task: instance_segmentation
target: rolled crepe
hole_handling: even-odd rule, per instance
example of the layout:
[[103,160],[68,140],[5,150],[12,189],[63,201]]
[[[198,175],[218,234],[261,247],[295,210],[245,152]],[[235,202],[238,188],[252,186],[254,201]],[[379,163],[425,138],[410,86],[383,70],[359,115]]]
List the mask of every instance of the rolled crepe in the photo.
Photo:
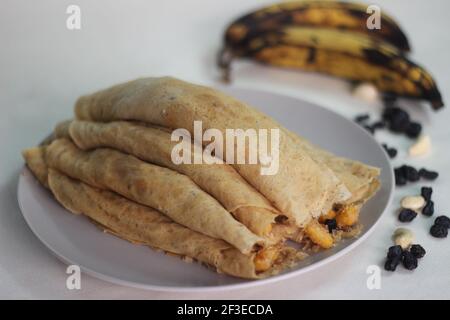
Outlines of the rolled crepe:
[[53,169],[48,169],[43,156],[45,152],[45,147],[38,147],[24,150],[23,155],[28,166],[41,183],[50,188],[58,202],[71,212],[77,214],[83,213],[107,231],[134,243],[139,243],[175,254],[188,257],[208,265],[220,272],[238,277],[251,279],[264,277],[275,274],[286,268],[291,266],[305,255],[285,246],[276,247],[277,255],[269,263],[264,265],[265,270],[258,271],[258,267],[265,252],[253,253],[249,255],[244,255],[225,241],[213,238],[191,230],[176,223],[161,213],[149,207],[138,204],[112,192],[92,187],[80,181],[68,177]]
[[64,120],[66,121],[59,122],[55,127],[52,133],[43,140],[40,144],[40,146],[44,146],[49,144],[54,140],[60,138],[69,138],[69,126],[72,121],[73,120]]
[[344,204],[362,204],[372,197],[376,192],[379,189],[380,183],[378,179],[380,173],[380,169],[364,164],[360,162],[341,157],[337,157],[321,149],[317,156],[318,157],[323,157],[321,161],[331,168],[336,175],[344,184],[352,194],[350,198],[342,202]]
[[[352,196],[341,203],[346,204],[350,204],[354,203],[361,204],[365,202],[373,196],[378,189],[380,185],[378,178],[380,174],[380,169],[357,161],[342,157],[339,157],[315,145],[299,136],[290,130],[290,135],[292,139],[303,146],[311,158],[316,161],[324,164],[330,168],[338,178],[347,188]],[[55,129],[55,137],[66,137],[70,138],[69,131],[69,126],[72,121],[64,121],[57,125]],[[257,231],[250,228],[253,232]]]
[[[189,176],[198,186],[216,199],[242,223],[257,235],[268,235],[272,229],[272,225],[280,214],[260,193],[251,186],[230,166],[226,164],[175,164],[171,158],[172,151],[177,142],[171,141],[171,134],[160,129],[123,121],[104,123],[85,121],[73,121],[69,128],[71,138],[78,147],[84,150],[88,150],[103,147],[109,147],[135,156],[145,161],[165,167]],[[191,142],[187,146],[193,151]]]
[[239,249],[242,253],[247,254],[266,244],[264,239],[254,234],[243,225],[237,221],[212,197],[203,191],[189,178],[172,170],[144,162],[131,155],[127,155],[115,150],[105,148],[87,152],[80,150],[70,141],[66,139],[56,139],[48,146],[46,152],[46,159],[47,165],[71,177],[82,181],[92,186],[117,192],[131,200],[156,209],[162,212],[175,221],[191,229],[215,238],[222,239]]
[[312,159],[316,161],[324,164],[330,168],[351,193],[351,197],[342,202],[344,204],[350,204],[355,203],[362,204],[375,194],[380,185],[378,178],[380,174],[380,169],[357,161],[342,157],[339,157],[315,145],[294,133],[295,132],[290,131],[291,138],[297,143],[303,146]]
[[34,148],[29,148],[22,151],[22,155],[24,159],[30,169],[41,184],[48,188],[48,183],[47,178],[48,174],[48,170],[47,166],[45,162],[45,147],[32,147]]
[[233,164],[234,168],[254,187],[273,203],[279,210],[285,214],[299,226],[304,226],[313,218],[329,211],[334,203],[342,202],[352,195],[327,166],[313,161],[301,145],[296,144],[285,129],[272,119],[249,106],[210,88],[195,85],[172,78],[145,78],[114,86],[105,90],[79,98],[74,109],[77,119],[107,122],[117,120],[137,120],[173,129],[184,128],[194,135],[194,121],[202,121],[203,130],[210,129],[218,129],[225,137],[227,129],[267,129],[269,134],[271,129],[279,129],[279,171],[274,175],[261,175],[262,163],[251,164]]

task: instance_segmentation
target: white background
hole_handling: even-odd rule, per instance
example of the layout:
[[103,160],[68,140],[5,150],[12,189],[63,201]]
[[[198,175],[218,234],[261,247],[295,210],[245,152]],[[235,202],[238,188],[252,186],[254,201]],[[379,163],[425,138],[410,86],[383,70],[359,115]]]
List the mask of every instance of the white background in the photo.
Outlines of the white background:
[[[391,245],[390,235],[398,225],[395,211],[402,195],[419,192],[421,183],[398,189],[393,204],[374,233],[366,242],[343,258],[306,275],[274,284],[246,290],[200,294],[152,292],[117,286],[83,275],[81,291],[68,291],[65,286],[65,267],[37,239],[28,228],[20,213],[16,198],[17,178],[23,163],[19,152],[24,148],[35,145],[48,134],[56,122],[71,116],[73,103],[79,95],[116,83],[142,76],[172,75],[187,80],[214,85],[219,79],[214,57],[220,45],[223,29],[231,20],[249,10],[271,1],[244,0],[136,1],[77,1],[46,0],[34,1],[0,0],[0,7],[0,246],[0,298],[136,298],[159,299],[169,298],[296,299],[325,298],[373,299],[386,298],[450,298],[450,238],[443,240],[431,238],[427,232],[433,220],[419,217],[409,225],[428,253],[413,273],[400,267],[396,273],[382,272],[382,290],[368,290],[366,286],[366,268],[371,264],[382,265],[387,247]],[[435,77],[447,103],[450,90],[449,56],[450,46],[450,2],[443,0],[393,0],[375,2],[397,19],[407,32],[413,47],[412,58],[429,69]],[[346,82],[322,76],[259,66],[247,61],[234,64],[233,85],[267,90],[307,99],[350,117],[369,110],[375,117],[381,111],[378,102],[371,105],[353,98]],[[422,122],[433,143],[433,152],[426,157],[409,159],[405,152],[412,141],[404,137],[381,132],[377,134],[377,139],[397,147],[400,151],[394,165],[406,162],[439,170],[440,178],[432,184],[437,214],[450,214],[450,107],[435,114],[428,106],[405,103],[413,118]],[[69,32],[66,27],[66,9],[69,4],[78,4],[82,11],[82,30]]]

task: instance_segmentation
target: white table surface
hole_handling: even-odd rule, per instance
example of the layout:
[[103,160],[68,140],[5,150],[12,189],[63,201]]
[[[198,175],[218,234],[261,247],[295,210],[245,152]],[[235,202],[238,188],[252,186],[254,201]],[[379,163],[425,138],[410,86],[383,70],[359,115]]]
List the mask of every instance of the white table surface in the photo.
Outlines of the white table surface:
[[[215,58],[223,30],[228,22],[246,11],[272,1],[244,0],[211,1],[206,0],[174,1],[145,1],[129,0],[109,1],[49,0],[33,1],[1,0],[0,5],[0,151],[0,298],[75,299],[105,298],[140,299],[223,299],[286,299],[339,298],[349,299],[410,298],[450,298],[450,239],[440,240],[427,235],[432,219],[418,218],[408,226],[415,232],[417,239],[429,252],[412,274],[401,267],[394,273],[382,272],[381,290],[368,290],[366,268],[373,264],[381,266],[393,231],[398,225],[395,212],[402,195],[420,192],[420,183],[397,190],[393,205],[383,218],[376,231],[360,246],[343,258],[308,274],[274,284],[246,290],[197,294],[153,292],[118,286],[83,275],[81,290],[66,290],[66,266],[58,260],[40,243],[27,226],[18,208],[16,197],[18,175],[23,165],[20,150],[35,145],[47,135],[56,122],[71,116],[73,103],[79,95],[122,81],[142,76],[170,75],[196,82],[214,85],[218,80]],[[434,74],[446,102],[450,91],[450,77],[448,59],[450,48],[450,2],[445,0],[388,0],[375,2],[396,17],[408,33],[413,49],[413,59],[426,66]],[[264,67],[249,63],[239,62],[234,65],[233,85],[266,90],[303,98],[320,104],[347,116],[368,111],[375,115],[381,110],[378,103],[371,105],[353,98],[345,82],[323,76]],[[405,152],[411,141],[404,137],[381,132],[376,134],[378,140],[397,147],[400,151],[394,165],[409,163],[438,170],[441,176],[433,185],[436,214],[450,214],[450,107],[435,114],[428,106],[416,108],[410,104],[412,117],[423,122],[425,131],[432,136],[433,149],[430,155],[410,160]],[[69,4],[78,4],[82,11],[82,30],[70,31],[66,28],[66,9]]]

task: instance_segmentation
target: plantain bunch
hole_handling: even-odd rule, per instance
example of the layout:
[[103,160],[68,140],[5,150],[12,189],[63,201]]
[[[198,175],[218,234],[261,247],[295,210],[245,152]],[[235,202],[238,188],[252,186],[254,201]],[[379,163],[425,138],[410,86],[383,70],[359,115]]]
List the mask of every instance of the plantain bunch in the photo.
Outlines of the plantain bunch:
[[356,82],[371,82],[385,95],[406,97],[429,101],[435,110],[443,106],[441,95],[434,80],[427,70],[413,62],[407,57],[410,47],[407,37],[396,22],[382,11],[380,18],[382,28],[370,30],[367,26],[367,20],[370,15],[366,12],[367,5],[342,1],[306,0],[285,2],[266,7],[240,17],[229,25],[224,35],[224,46],[219,54],[218,65],[223,71],[225,80],[229,80],[231,63],[235,58],[246,58],[270,65],[323,73]]

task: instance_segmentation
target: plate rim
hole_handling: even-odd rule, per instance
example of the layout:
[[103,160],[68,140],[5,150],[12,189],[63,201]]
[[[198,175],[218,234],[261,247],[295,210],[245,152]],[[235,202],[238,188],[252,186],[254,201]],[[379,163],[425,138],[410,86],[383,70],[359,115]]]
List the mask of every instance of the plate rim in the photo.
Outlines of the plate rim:
[[[33,175],[25,164],[20,171],[17,187],[17,198],[19,207],[23,217],[28,227],[44,246],[56,257],[66,265],[78,265],[81,271],[88,275],[101,280],[123,286],[155,291],[166,292],[195,293],[201,293],[219,291],[227,291],[251,288],[285,280],[304,274],[321,267],[331,262],[343,257],[366,240],[374,231],[379,224],[381,219],[393,201],[395,186],[395,182],[392,164],[388,157],[378,142],[365,130],[344,116],[334,111],[313,102],[293,96],[269,91],[250,88],[233,86],[227,89],[233,90],[252,91],[255,93],[261,93],[268,94],[295,99],[303,103],[307,103],[326,112],[330,112],[344,120],[358,129],[361,133],[366,135],[377,142],[377,146],[382,153],[389,168],[390,187],[388,198],[378,218],[364,233],[350,244],[332,255],[297,270],[289,270],[285,273],[262,279],[251,280],[243,279],[245,282],[239,283],[218,285],[189,287],[167,286],[147,284],[121,279],[106,275],[79,264],[66,257],[61,253],[54,249],[52,245],[46,242],[34,228],[30,222],[28,215],[22,207],[22,196],[21,189],[24,182],[26,172]],[[215,86],[222,90],[227,90],[221,86]]]

